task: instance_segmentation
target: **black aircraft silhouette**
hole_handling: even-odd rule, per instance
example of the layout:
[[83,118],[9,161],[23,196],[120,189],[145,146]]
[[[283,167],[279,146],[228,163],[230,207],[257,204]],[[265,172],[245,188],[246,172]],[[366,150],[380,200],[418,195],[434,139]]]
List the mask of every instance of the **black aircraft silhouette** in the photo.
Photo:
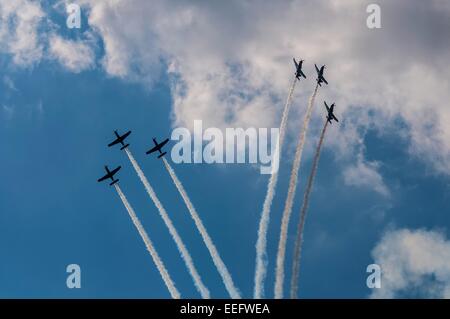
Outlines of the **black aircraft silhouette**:
[[104,167],[107,173],[107,174],[99,179],[98,178],[98,182],[101,182],[107,179],[111,179],[112,181],[109,185],[111,186],[118,182],[119,181],[118,179],[114,179],[114,175],[121,169],[121,166],[119,166],[111,171],[107,168],[109,167],[105,165]]
[[107,146],[110,147],[119,143],[123,146],[120,149],[122,150],[129,146],[129,144],[125,144],[124,141],[131,133],[131,131],[129,131],[122,135],[120,135],[116,132],[118,131],[116,129],[114,132],[116,136],[116,139]]
[[325,101],[324,102],[325,106],[328,113],[327,116],[327,121],[331,124],[332,124],[332,120],[336,120],[334,121],[339,122],[335,115],[334,114],[334,109],[335,103],[334,103],[329,107]]
[[317,80],[318,85],[321,86],[321,83],[324,83],[328,85],[328,83],[324,77],[323,74],[325,67],[325,65],[324,65],[319,69],[315,63],[315,68],[316,70],[318,75]]
[[168,138],[163,141],[160,143],[157,142],[155,138],[153,138],[153,143],[154,141],[155,146],[146,152],[146,154],[150,154],[156,151],[157,151],[161,154],[158,155],[158,158],[160,158],[167,154],[167,152],[162,152],[161,150],[164,145],[168,143],[169,139]]
[[293,59],[296,69],[296,71],[295,76],[299,81],[302,75],[306,80],[306,77],[302,70],[302,65],[304,61],[305,60],[300,60],[298,64],[295,59],[294,57]]

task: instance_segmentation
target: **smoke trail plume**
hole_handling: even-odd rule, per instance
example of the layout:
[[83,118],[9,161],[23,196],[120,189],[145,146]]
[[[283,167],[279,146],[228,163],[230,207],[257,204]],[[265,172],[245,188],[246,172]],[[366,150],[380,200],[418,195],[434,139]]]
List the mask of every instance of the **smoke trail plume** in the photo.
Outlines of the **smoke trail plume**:
[[305,191],[302,205],[300,213],[300,218],[297,227],[297,232],[295,244],[294,248],[292,269],[291,284],[290,296],[293,300],[297,298],[298,286],[298,282],[300,267],[301,250],[302,246],[303,238],[303,233],[306,217],[307,210],[309,202],[310,193],[311,193],[314,180],[317,171],[320,155],[321,149],[324,139],[328,123],[328,121],[326,120],[320,136],[320,137],[313,160],[312,169],[307,183],[307,187]]
[[288,227],[297,186],[298,176],[304,146],[306,139],[306,134],[311,117],[315,98],[318,90],[318,84],[317,84],[314,91],[309,100],[298,142],[293,165],[291,172],[288,191],[282,218],[276,265],[275,294],[275,298],[279,299],[283,297],[284,267]]
[[114,185],[117,192],[129,214],[142,239],[156,266],[173,299],[180,299],[180,294],[177,289],[168,272],[158,254],[151,241],[131,206],[117,183]]
[[[263,297],[264,293],[264,282],[267,270],[266,269],[266,257],[267,235],[268,226],[270,221],[270,211],[278,178],[278,171],[276,171],[271,174],[269,181],[259,224],[257,241],[256,246],[256,260],[255,271],[254,298],[259,299]],[[280,156],[285,135],[288,115],[292,102],[293,94],[297,80],[296,77],[294,77],[283,111],[280,127],[279,139],[278,139],[275,150],[275,156]]]
[[190,254],[189,253],[177,231],[172,222],[169,216],[153,190],[143,172],[128,148],[124,148],[132,164],[145,188],[149,196],[152,200],[157,208],[159,213],[170,233],[177,246],[178,249],[187,267],[197,289],[201,295],[205,299],[209,299],[210,295],[209,291],[202,281],[200,276],[195,267]]
[[163,162],[173,181],[184,201],[189,211],[191,216],[195,223],[199,232],[200,233],[207,248],[218,271],[222,278],[224,284],[231,298],[235,299],[239,299],[241,298],[238,290],[235,286],[233,282],[232,278],[226,266],[222,260],[218,251],[212,240],[209,235],[204,225],[190,199],[185,190],[182,184],[176,175],[173,169],[164,157]]

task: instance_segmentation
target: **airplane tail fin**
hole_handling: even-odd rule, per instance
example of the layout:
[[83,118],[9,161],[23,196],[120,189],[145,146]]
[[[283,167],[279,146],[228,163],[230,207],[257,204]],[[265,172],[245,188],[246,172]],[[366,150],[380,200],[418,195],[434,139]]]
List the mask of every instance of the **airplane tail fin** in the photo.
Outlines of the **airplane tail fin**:
[[160,158],[167,154],[167,152],[164,152],[162,153],[157,157]]
[[129,146],[131,144],[127,144],[123,146],[119,149],[122,150],[123,150]]
[[118,182],[120,180],[117,179],[115,180],[113,180],[110,184],[110,186],[112,186]]

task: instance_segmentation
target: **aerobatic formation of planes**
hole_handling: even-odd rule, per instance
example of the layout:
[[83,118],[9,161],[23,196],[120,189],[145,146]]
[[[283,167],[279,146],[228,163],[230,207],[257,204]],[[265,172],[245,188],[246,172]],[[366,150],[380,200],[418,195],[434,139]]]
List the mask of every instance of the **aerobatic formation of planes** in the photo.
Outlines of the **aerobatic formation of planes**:
[[[154,137],[153,140],[154,146],[145,153],[150,154],[155,152],[159,152],[158,158],[161,158],[168,153],[161,150],[169,142],[168,138],[159,143]],[[121,136],[116,129],[114,132],[116,139],[107,145],[110,147],[120,143],[121,147],[122,151],[130,145],[125,143],[125,139],[131,134],[131,131],[128,131]],[[119,166],[113,170],[109,170],[108,166],[105,166],[106,174],[97,181],[101,182],[108,179],[111,179],[111,186],[118,182],[118,179],[114,179],[114,175],[120,170],[121,166]],[[293,60],[295,67],[295,76],[297,80],[300,80],[302,77],[306,79],[306,75],[304,73],[302,69],[304,60],[299,60],[298,63],[294,57]],[[327,113],[326,119],[331,125],[333,120],[339,122],[337,118],[334,114],[335,103],[332,103],[330,107],[324,100],[324,103]],[[323,83],[328,84],[328,83],[324,76],[325,64],[319,68],[315,63],[315,69],[317,73],[317,77],[316,81],[319,86]]]
[[[118,183],[119,179],[114,176],[121,170],[121,165],[111,170],[106,164],[105,167],[106,174],[98,179],[97,182],[101,182],[108,180],[110,186],[116,185],[115,186],[121,198],[122,198],[121,191]],[[115,138],[113,141],[108,144],[108,148],[116,145],[120,145],[120,150],[125,150],[131,161],[135,167],[135,165],[131,155],[128,150],[129,144],[125,141],[132,131],[128,131],[120,135],[116,129],[114,132]],[[163,151],[163,147],[169,142],[169,137],[159,142],[153,137],[153,145],[149,150],[145,152],[148,155],[156,152],[158,160],[162,158],[168,153]],[[322,140],[325,133],[326,126],[333,123],[333,121],[340,122],[334,114],[335,103],[328,105],[326,101],[324,101],[326,112],[324,127],[322,134]],[[303,78],[306,79],[306,74],[302,71],[304,60],[297,60],[293,58],[295,69],[295,76],[291,91],[294,89],[295,81],[299,81]],[[328,85],[328,81],[324,78],[325,65],[323,65],[319,68],[316,64],[314,64],[317,74],[315,92],[314,90],[313,97],[317,93],[317,89],[324,83]],[[321,143],[320,141],[317,151],[320,152],[320,147]],[[277,299],[277,290],[275,287],[275,296]],[[123,204],[129,209],[126,202]],[[132,214],[129,210],[130,215],[133,218]],[[278,275],[278,269],[277,271],[277,277]]]
[[[319,86],[323,83],[327,84],[328,86],[328,83],[323,74],[325,69],[325,65],[323,65],[320,69],[315,63],[315,68],[318,75],[316,80]],[[293,58],[296,70],[295,75],[298,80],[302,79],[300,78],[302,77],[306,79],[306,77],[302,70],[302,68],[304,60],[301,60],[298,62]]]
[[[327,119],[328,123],[332,124],[332,120],[339,122],[335,115],[334,114],[334,109],[335,103],[334,103],[330,106],[324,101],[327,113]],[[328,83],[323,74],[325,69],[325,65],[319,68],[315,63],[315,67],[317,74],[317,78],[316,80],[318,85],[321,86],[322,82],[328,85]],[[297,62],[294,57],[293,59],[296,71],[295,74],[297,80],[300,80],[301,78],[302,77],[306,79],[306,77],[302,70],[302,68],[304,60],[299,60],[301,61]]]
[[[121,136],[115,129],[114,133],[117,139],[108,144],[108,148],[117,144],[121,144],[120,150],[126,149],[130,144],[125,144],[125,140],[131,133],[131,131],[128,131]],[[108,179],[111,179],[110,187],[120,180],[114,178],[114,175],[121,169],[121,165],[112,170],[109,170],[108,166],[105,165],[104,167],[107,173],[102,177],[98,179],[98,183]],[[157,142],[155,138],[153,138],[153,142],[156,145],[146,152],[146,154],[150,154],[157,151],[159,152],[158,158],[161,158],[168,153],[166,152],[162,152],[162,149],[169,141],[168,137],[160,143]]]
[[[125,150],[130,158],[133,163],[133,161],[128,149],[129,144],[125,141],[132,131],[128,131],[121,135],[120,135],[117,130],[114,131],[115,139],[107,145],[110,147],[120,144],[120,150]],[[157,158],[160,159],[164,157],[168,152],[163,151],[163,147],[169,142],[169,137],[159,142],[154,137],[152,140],[154,144],[146,153],[147,154],[157,153]],[[109,185],[112,186],[114,185],[119,182],[119,178],[115,178],[115,174],[117,174],[121,168],[121,165],[111,170],[105,165],[106,174],[97,180],[98,182],[102,182],[106,180],[110,181]],[[326,101],[323,102],[326,110],[326,120],[324,124],[324,129],[322,134],[325,134],[326,124],[332,124],[332,121],[339,122],[338,118],[334,114],[335,103],[328,105]],[[299,81],[303,78],[306,79],[306,76],[302,69],[303,68],[304,60],[299,60],[298,63],[294,57],[293,60],[295,67],[295,77],[292,89],[294,89],[295,81]],[[315,95],[319,86],[320,86],[324,83],[328,86],[328,81],[324,78],[325,65],[323,65],[319,68],[316,64],[314,64],[317,74],[316,83],[317,83],[314,94]],[[120,196],[120,189],[117,184],[116,187]],[[317,152],[320,152],[320,143]],[[123,203],[127,206],[125,202]]]

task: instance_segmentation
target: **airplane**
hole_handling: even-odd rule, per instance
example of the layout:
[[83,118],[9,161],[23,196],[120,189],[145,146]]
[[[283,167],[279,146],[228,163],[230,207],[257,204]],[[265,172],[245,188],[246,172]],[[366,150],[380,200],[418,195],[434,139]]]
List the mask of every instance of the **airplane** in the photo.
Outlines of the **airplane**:
[[325,67],[325,65],[324,65],[319,69],[315,63],[315,68],[318,74],[317,82],[320,87],[322,82],[328,85],[328,83],[324,77],[323,74]]
[[167,154],[167,152],[162,152],[161,150],[164,145],[168,143],[169,139],[168,138],[163,141],[160,143],[157,142],[155,138],[153,138],[153,143],[154,141],[155,146],[146,152],[146,154],[150,154],[156,151],[157,151],[161,154],[158,155],[158,158],[160,158]]
[[294,57],[293,60],[296,68],[296,72],[295,75],[298,80],[300,80],[301,75],[302,76],[306,79],[306,77],[302,70],[302,65],[304,61],[305,60],[300,60],[298,64],[295,59]]
[[334,103],[329,107],[325,101],[324,102],[325,106],[328,113],[327,117],[327,121],[331,124],[332,124],[332,120],[336,120],[334,121],[339,122],[335,115],[334,114],[334,109],[335,103]]
[[121,166],[119,166],[111,171],[107,168],[109,167],[105,165],[104,167],[107,173],[106,175],[105,175],[99,179],[98,178],[98,182],[101,182],[107,179],[111,179],[112,181],[109,185],[111,186],[118,182],[119,181],[118,179],[114,179],[114,175],[121,169]]
[[125,134],[121,135],[118,134],[117,130],[114,131],[114,132],[116,136],[116,139],[107,146],[110,147],[119,143],[123,146],[119,149],[122,150],[129,146],[129,144],[125,144],[124,142],[125,138],[129,136],[131,133],[131,131],[126,132]]

